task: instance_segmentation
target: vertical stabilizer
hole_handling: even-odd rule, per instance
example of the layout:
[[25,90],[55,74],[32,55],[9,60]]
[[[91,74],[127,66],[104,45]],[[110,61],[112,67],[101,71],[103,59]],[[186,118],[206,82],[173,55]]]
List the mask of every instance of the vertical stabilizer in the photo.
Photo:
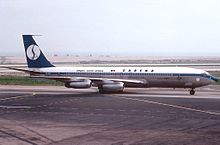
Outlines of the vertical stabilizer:
[[42,51],[36,43],[33,38],[33,35],[22,35],[23,39],[23,40],[25,51],[27,63],[29,68],[35,68],[50,67],[54,67],[54,65],[53,65],[49,62],[45,56]]

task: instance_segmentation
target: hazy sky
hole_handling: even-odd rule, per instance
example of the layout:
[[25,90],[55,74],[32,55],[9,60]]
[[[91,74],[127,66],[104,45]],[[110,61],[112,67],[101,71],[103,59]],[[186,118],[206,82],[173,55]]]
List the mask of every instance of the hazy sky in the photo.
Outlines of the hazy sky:
[[39,34],[44,36],[34,38],[38,41],[37,42],[44,52],[50,55],[55,54],[76,54],[85,55],[89,54],[100,55],[125,55],[129,56],[136,55],[147,56],[151,55],[162,56],[216,56],[220,56],[220,0],[0,0],[0,55],[23,55],[24,53],[21,34]]

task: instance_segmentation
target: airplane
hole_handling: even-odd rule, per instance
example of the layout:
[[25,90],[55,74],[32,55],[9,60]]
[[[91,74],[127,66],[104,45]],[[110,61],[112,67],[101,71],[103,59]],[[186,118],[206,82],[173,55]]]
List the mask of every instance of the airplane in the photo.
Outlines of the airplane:
[[214,77],[204,70],[185,67],[136,67],[132,66],[120,67],[59,67],[55,66],[50,62],[48,60],[38,45],[32,37],[36,35],[22,35],[28,69],[24,69],[8,67],[10,69],[21,71],[28,73],[33,78],[40,78],[54,80],[59,81],[64,83],[65,87],[70,88],[81,89],[85,89],[89,88],[93,86],[97,87],[100,93],[114,93],[123,92],[124,88],[128,87],[139,88],[149,88],[153,87],[162,88],[180,88],[189,89],[190,96],[195,94],[195,88],[196,88],[212,84],[218,81],[218,78]]

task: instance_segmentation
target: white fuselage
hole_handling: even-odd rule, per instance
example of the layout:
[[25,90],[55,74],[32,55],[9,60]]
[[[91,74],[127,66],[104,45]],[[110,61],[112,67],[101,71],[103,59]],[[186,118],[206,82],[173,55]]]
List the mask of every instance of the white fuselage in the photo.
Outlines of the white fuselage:
[[145,83],[140,85],[129,83],[125,83],[125,87],[156,87],[179,88],[194,88],[203,86],[208,85],[214,82],[213,77],[207,72],[203,70],[183,67],[47,67],[49,68],[30,69],[30,70],[41,73],[41,75],[48,76],[54,76],[67,77],[88,79],[94,78],[93,79],[97,78],[110,79],[118,79],[139,80]]

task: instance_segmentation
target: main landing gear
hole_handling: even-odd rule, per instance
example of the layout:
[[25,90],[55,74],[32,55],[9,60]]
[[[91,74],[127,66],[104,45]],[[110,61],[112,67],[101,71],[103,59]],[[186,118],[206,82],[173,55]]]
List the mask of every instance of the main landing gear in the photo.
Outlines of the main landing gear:
[[194,95],[195,94],[195,90],[193,89],[190,90],[190,95]]

